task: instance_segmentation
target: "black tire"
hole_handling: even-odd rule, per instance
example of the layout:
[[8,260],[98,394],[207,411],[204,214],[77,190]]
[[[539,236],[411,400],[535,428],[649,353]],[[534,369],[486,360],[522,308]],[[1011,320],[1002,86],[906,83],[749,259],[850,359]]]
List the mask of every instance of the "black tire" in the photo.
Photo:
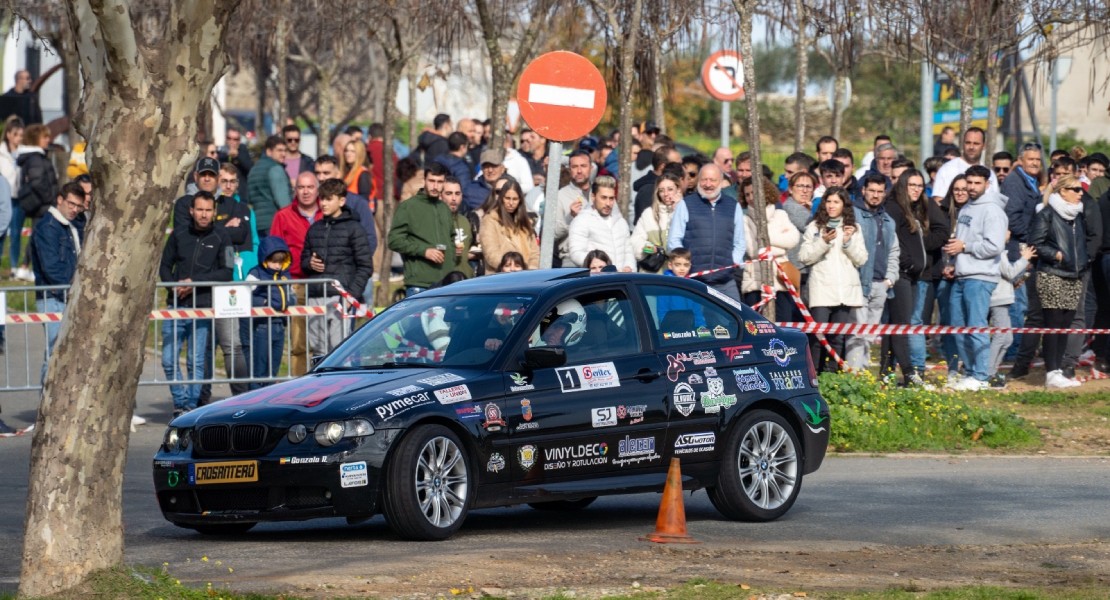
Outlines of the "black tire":
[[252,522],[247,522],[243,523],[198,524],[190,525],[180,525],[180,526],[194,529],[199,533],[203,535],[216,536],[227,536],[243,534],[252,529],[258,523]]
[[707,490],[711,502],[725,517],[735,520],[763,522],[775,520],[790,510],[796,499],[802,485],[802,465],[801,446],[794,428],[781,416],[768,410],[755,410],[743,416],[731,430],[722,455],[717,485]]
[[391,528],[402,538],[414,540],[445,540],[460,528],[473,501],[475,486],[472,481],[470,460],[465,447],[451,430],[441,425],[423,425],[415,428],[402,439],[387,466],[383,502],[383,512]]
[[559,500],[543,502],[528,503],[528,506],[536,510],[547,511],[557,511],[568,512],[580,510],[586,508],[598,498],[596,497],[589,497],[576,500]]

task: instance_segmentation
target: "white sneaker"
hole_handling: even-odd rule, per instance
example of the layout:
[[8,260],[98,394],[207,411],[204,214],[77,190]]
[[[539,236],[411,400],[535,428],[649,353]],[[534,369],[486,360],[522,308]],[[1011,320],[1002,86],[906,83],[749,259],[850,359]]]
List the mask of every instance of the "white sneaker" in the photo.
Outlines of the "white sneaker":
[[1078,387],[1082,385],[1078,380],[1073,378],[1069,378],[1061,374],[1062,380],[1064,384],[1063,388],[1064,387],[1069,388]]
[[17,280],[25,281],[30,282],[34,282],[34,275],[32,270],[28,268],[23,267],[19,267],[15,269],[13,274],[13,278]]
[[958,391],[979,391],[989,389],[989,384],[985,381],[981,381],[971,376],[967,376],[954,385],[953,388]]
[[947,371],[947,380],[944,387],[948,389],[958,389],[958,385],[959,385],[963,378],[958,371]]
[[1063,374],[1062,370],[1055,370],[1047,373],[1045,381],[1045,387],[1053,389],[1061,389],[1075,386],[1070,385],[1069,381]]
[[143,425],[147,423],[147,420],[139,415],[135,414],[131,420],[131,426]]

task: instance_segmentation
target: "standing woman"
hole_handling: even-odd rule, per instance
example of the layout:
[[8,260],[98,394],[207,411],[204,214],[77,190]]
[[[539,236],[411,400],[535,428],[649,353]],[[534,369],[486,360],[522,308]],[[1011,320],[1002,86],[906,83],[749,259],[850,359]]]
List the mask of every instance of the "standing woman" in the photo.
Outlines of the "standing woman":
[[[911,210],[914,216],[921,225],[925,250],[925,268],[915,287],[914,302],[910,325],[919,325],[931,323],[934,303],[936,297],[936,284],[940,278],[943,259],[942,248],[947,243],[951,229],[948,216],[927,192],[911,203]],[[908,336],[911,364],[918,375],[924,376],[926,369],[926,344],[924,334]],[[966,198],[966,182],[961,174],[953,184],[963,187],[962,195]]]
[[[1083,189],[1078,178],[1070,174],[1059,178],[1047,189],[1048,195],[1046,205],[1034,216],[1030,236],[1030,244],[1034,246],[1039,257],[1037,265],[1037,289],[1044,318],[1044,326],[1050,328],[1068,328],[1074,318],[1083,289],[1083,277],[1089,263],[1086,246],[1086,225],[1082,203]],[[1062,364],[1067,336],[1063,334],[1045,334],[1043,338],[1042,354],[1045,362],[1047,388],[1075,387],[1080,383],[1063,376]]]
[[[800,313],[795,315],[796,307],[781,280],[782,262],[786,261],[787,252],[799,245],[800,233],[784,210],[779,209],[773,199],[777,191],[772,182],[763,176],[754,179],[754,184],[764,186],[766,224],[772,259],[772,269],[773,287],[775,294],[775,314],[778,321],[796,322],[800,320]],[[756,225],[749,209],[753,196],[753,178],[746,178],[740,182],[739,204],[744,208],[745,238],[747,256],[754,259],[759,253]],[[743,301],[750,305],[760,303],[761,297],[759,275],[760,269],[754,265],[743,270],[741,289]]]
[[[899,261],[899,277],[893,286],[893,296],[886,301],[890,324],[910,324],[916,299],[917,283],[926,267],[926,250],[923,235],[929,224],[919,221],[913,207],[920,202],[924,194],[924,178],[915,170],[905,170],[898,179],[886,200],[884,208],[894,221],[900,250]],[[909,338],[904,335],[883,335],[881,350],[880,373],[884,374],[893,369],[891,358],[896,360],[902,372],[904,384],[908,386],[924,387],[923,375],[916,371],[911,362]]]
[[[936,295],[940,324],[951,325],[951,316],[950,293],[955,277],[955,264],[950,256],[942,254],[942,259],[934,266],[934,274],[939,274],[936,287]],[[958,213],[968,202],[970,198],[965,175],[961,174],[954,178],[945,197],[941,203],[941,209],[946,213],[949,226],[949,239],[954,238],[958,227]],[[958,379],[958,365],[959,359],[955,335],[945,334],[942,338],[942,350],[947,366],[949,383],[954,384]]]
[[[808,284],[811,312],[816,322],[853,323],[853,309],[863,305],[862,288],[859,277],[859,268],[867,262],[868,253],[857,227],[848,191],[840,187],[832,187],[827,190],[814,220],[806,226],[799,252],[799,259],[811,268]],[[816,365],[818,372],[840,370],[836,363],[826,364],[827,354],[814,335],[811,339],[811,354],[818,358]],[[827,335],[828,342],[843,360],[845,346],[845,335]]]
[[[21,182],[18,197],[24,214],[35,222],[51,207],[55,205],[58,192],[58,183],[57,174],[52,162],[46,154],[46,150],[50,145],[52,138],[50,131],[45,125],[35,124],[26,128],[24,134],[24,144],[20,148],[16,163],[21,172]],[[15,270],[15,278],[33,282],[34,275],[30,268],[30,252],[22,257],[22,266]]]
[[479,235],[487,272],[495,273],[500,265],[502,256],[509,251],[519,252],[524,257],[528,269],[539,269],[539,250],[531,219],[523,205],[524,194],[518,181],[510,180],[495,193],[492,205],[482,218]]
[[340,170],[348,192],[362,196],[371,202],[372,213],[376,208],[375,203],[370,199],[374,196],[369,162],[365,145],[358,140],[350,140],[345,146],[340,162]]
[[665,245],[671,220],[678,202],[682,201],[683,182],[681,175],[665,171],[656,182],[651,206],[642,212],[631,235],[631,243],[640,272],[661,273],[666,263]]
[[21,248],[21,231],[24,218],[24,214],[17,200],[19,188],[19,171],[15,161],[16,156],[24,136],[24,123],[18,116],[12,115],[4,121],[2,136],[0,140],[0,174],[7,180],[11,193],[11,200],[6,207],[0,207],[0,212],[10,211],[10,221],[9,226],[0,231],[0,254],[2,254],[3,241],[10,228],[12,238],[11,245],[11,265],[18,265]]

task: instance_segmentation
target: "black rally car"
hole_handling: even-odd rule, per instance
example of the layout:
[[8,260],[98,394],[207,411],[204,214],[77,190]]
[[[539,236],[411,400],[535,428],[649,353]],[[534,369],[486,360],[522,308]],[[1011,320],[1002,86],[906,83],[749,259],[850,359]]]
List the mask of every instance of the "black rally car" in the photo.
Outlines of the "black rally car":
[[589,275],[585,270],[544,270],[484,277],[425,292],[397,304],[364,325],[305,377],[244,394],[182,415],[171,422],[152,464],[157,498],[166,520],[205,533],[241,533],[259,522],[345,516],[353,523],[381,513],[403,538],[440,540],[455,533],[471,509],[526,503],[538,509],[581,509],[599,495],[661,491],[671,457],[680,457],[686,489],[705,488],[714,505],[729,519],[765,521],[780,517],[795,503],[804,475],[815,471],[824,459],[829,433],[829,408],[819,394],[804,334],[779,328],[748,308],[694,280],[639,274]]

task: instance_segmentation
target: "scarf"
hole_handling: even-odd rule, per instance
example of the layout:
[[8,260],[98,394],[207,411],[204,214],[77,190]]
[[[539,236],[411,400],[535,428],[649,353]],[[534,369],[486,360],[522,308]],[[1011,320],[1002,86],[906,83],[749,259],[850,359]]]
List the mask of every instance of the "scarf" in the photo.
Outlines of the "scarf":
[[1074,220],[1077,216],[1083,212],[1083,207],[1082,203],[1071,204],[1065,201],[1059,194],[1053,193],[1049,199],[1049,205],[1062,217],[1068,221]]

